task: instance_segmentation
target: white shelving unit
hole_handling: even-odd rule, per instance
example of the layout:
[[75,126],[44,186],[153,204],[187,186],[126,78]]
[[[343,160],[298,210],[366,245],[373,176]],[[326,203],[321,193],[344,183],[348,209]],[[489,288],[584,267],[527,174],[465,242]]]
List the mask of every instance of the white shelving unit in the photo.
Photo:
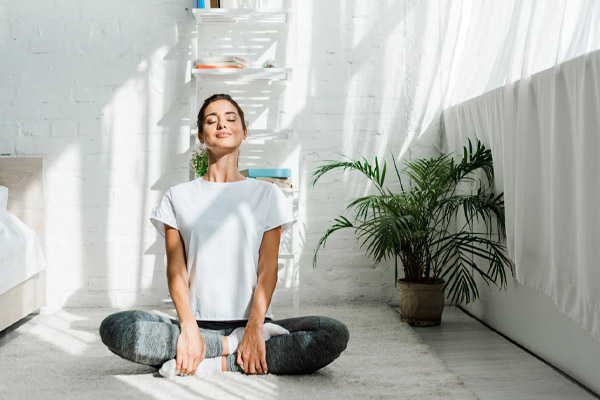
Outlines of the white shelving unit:
[[[203,99],[213,93],[206,93],[206,86],[224,84],[218,88],[223,93],[229,93],[235,99],[239,93],[238,86],[253,85],[251,89],[245,89],[247,103],[264,96],[264,87],[270,88],[273,82],[284,82],[292,79],[292,68],[283,67],[271,68],[249,68],[193,68],[191,73],[196,82],[197,111],[199,109]],[[226,32],[233,37],[229,39],[233,42],[238,31],[237,26],[242,27],[246,24],[259,25],[267,28],[269,32],[281,29],[288,29],[292,14],[291,9],[258,9],[192,9],[197,26],[205,31],[210,31],[213,39],[220,38],[220,32]],[[274,300],[282,289],[291,299],[295,316],[299,314],[299,235],[296,223],[291,233],[286,233],[282,238],[279,254],[279,281]],[[295,139],[295,129],[256,129],[249,126],[249,137],[244,146],[248,151],[260,154],[260,149],[264,150],[262,157],[289,152]],[[295,215],[298,215],[298,195],[297,182],[293,182],[293,189],[281,189],[292,205]],[[204,42],[199,32],[197,57],[211,57],[224,54],[204,54],[200,47]],[[197,129],[191,129],[190,146],[195,149],[197,141]],[[261,156],[253,156],[254,162],[250,168],[261,168]],[[286,165],[285,168],[297,169],[297,166]],[[240,170],[247,167],[240,162]],[[270,146],[268,151],[264,151],[266,145]],[[274,168],[269,165],[265,164],[265,168]],[[268,106],[263,112],[270,111]],[[252,89],[261,93],[252,93]],[[245,112],[249,111],[242,105]],[[242,155],[246,150],[242,148]],[[280,118],[276,114],[275,119]]]
[[291,79],[292,72],[292,68],[215,68],[207,69],[195,68],[192,70],[192,74],[196,79],[205,80],[228,80],[245,81],[266,80],[270,81],[287,80]]
[[193,9],[193,15],[198,23],[238,23],[242,22],[259,23],[277,24],[289,22],[292,14],[291,9],[284,9],[276,10],[252,8],[254,9]]

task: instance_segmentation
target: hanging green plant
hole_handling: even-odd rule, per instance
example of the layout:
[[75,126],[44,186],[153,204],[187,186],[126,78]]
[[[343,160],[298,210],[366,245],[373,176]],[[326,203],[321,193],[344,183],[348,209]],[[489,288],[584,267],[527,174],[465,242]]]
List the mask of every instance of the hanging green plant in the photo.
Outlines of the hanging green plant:
[[195,172],[196,177],[201,177],[205,175],[208,169],[208,154],[206,149],[202,147],[202,148],[192,151],[191,163]]

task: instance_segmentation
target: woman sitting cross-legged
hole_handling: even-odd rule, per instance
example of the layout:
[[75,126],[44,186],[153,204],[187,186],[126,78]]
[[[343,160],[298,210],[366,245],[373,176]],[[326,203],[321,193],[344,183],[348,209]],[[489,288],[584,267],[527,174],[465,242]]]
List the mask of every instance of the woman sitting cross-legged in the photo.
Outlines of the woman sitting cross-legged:
[[314,372],[335,360],[346,347],[350,334],[344,324],[332,318],[314,316],[274,320],[270,305],[277,279],[279,245],[282,234],[296,222],[283,193],[275,184],[242,176],[238,171],[239,148],[248,135],[242,109],[229,95],[212,95],[205,101],[198,115],[198,135],[200,142],[206,146],[209,158],[209,167],[205,176],[170,188],[151,217],[152,223],[165,238],[168,286],[179,320],[170,319],[142,311],[125,311],[109,315],[99,327],[103,343],[114,353],[131,361],[157,367],[162,376],[189,375],[204,372],[237,371],[249,374],[305,374]]

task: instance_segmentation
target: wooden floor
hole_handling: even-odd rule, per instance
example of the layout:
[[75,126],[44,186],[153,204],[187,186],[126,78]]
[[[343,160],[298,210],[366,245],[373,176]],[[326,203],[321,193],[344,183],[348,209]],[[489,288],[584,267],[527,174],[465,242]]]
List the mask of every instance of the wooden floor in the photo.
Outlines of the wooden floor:
[[[461,377],[467,386],[482,400],[511,399],[542,399],[546,400],[557,399],[596,399],[600,398],[551,366],[492,330],[457,307],[447,307],[443,313],[443,321],[440,326],[414,329],[434,350],[452,371]],[[395,308],[398,313],[400,308]]]

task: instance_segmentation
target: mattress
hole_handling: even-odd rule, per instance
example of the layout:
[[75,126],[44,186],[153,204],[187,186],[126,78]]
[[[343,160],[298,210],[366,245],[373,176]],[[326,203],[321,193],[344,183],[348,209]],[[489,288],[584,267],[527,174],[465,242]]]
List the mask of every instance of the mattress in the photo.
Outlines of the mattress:
[[0,185],[0,295],[8,291],[44,269],[45,267],[45,261],[37,234],[36,232],[6,210],[8,195],[8,188]]

